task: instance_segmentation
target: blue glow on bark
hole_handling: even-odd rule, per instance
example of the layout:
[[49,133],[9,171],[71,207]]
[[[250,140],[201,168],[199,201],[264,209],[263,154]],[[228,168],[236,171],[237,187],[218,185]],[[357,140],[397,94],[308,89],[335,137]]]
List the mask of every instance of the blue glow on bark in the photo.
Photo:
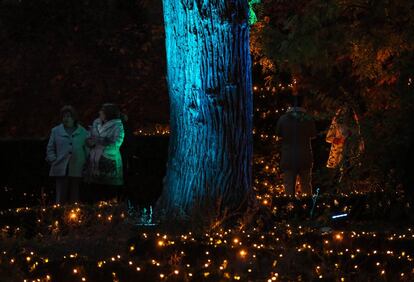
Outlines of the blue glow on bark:
[[164,19],[166,35],[167,77],[170,100],[170,124],[171,130],[169,159],[162,200],[166,200],[166,206],[174,206],[189,210],[194,202],[200,199],[215,202],[222,194],[227,202],[238,202],[251,189],[252,116],[251,62],[249,47],[249,6],[247,0],[234,1],[234,7],[225,1],[204,1],[164,0]]
[[251,0],[247,3],[249,3],[249,24],[252,25],[256,23],[258,21],[257,16],[253,8],[254,4],[258,4],[262,1],[260,0]]

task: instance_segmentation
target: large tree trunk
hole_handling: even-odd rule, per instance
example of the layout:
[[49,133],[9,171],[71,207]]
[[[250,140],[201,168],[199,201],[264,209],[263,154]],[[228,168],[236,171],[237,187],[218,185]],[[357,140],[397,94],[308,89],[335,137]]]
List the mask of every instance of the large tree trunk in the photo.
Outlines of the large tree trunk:
[[247,0],[163,0],[166,37],[166,45],[168,73],[167,77],[170,97],[171,132],[167,172],[164,182],[164,190],[159,203],[169,214],[173,212],[182,212],[189,214],[203,203],[213,204],[219,202],[224,206],[234,210],[245,200],[251,191],[252,173],[252,116],[251,61],[249,45],[249,27],[248,23],[249,9]]

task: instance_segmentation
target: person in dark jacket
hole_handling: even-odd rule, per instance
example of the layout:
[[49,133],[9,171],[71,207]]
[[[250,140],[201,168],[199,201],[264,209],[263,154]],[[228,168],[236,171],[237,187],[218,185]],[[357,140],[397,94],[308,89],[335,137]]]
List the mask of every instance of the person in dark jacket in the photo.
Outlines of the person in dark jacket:
[[296,177],[299,177],[301,188],[301,193],[309,195],[312,193],[311,178],[313,162],[313,157],[311,143],[311,139],[316,138],[316,130],[315,123],[311,116],[307,114],[305,109],[302,107],[303,99],[303,95],[292,95],[290,105],[286,113],[282,115],[278,121],[276,131],[276,135],[281,138],[282,146],[280,167],[283,173],[283,179],[286,195],[295,196]]

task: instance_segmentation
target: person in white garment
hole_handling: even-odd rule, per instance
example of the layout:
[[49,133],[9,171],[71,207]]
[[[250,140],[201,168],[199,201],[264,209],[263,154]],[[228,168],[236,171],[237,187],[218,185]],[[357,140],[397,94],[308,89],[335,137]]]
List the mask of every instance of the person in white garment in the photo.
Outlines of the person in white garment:
[[115,104],[109,103],[105,103],[102,107],[99,113],[99,117],[93,123],[90,129],[88,138],[86,142],[88,147],[90,148],[90,152],[86,166],[85,181],[90,184],[89,188],[96,191],[89,191],[97,196],[101,195],[104,200],[108,200],[119,194],[121,188],[124,183],[122,159],[120,149],[124,139],[124,130],[119,109]]
[[46,152],[46,161],[51,165],[50,169],[49,176],[54,177],[56,182],[56,203],[61,205],[69,203],[74,203],[79,201],[79,187],[81,183],[82,173],[87,156],[88,150],[85,143],[88,133],[86,129],[78,123],[77,113],[72,106],[66,105],[61,110],[62,123],[58,125],[51,130]]

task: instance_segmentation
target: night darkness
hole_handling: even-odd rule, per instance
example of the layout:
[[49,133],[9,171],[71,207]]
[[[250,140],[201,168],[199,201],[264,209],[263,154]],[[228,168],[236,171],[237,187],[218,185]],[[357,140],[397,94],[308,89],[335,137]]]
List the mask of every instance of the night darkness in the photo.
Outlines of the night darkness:
[[414,281],[414,274],[413,151],[414,132],[412,122],[414,107],[414,5],[411,0],[386,1],[224,0],[0,0],[0,281],[289,281]]
[[52,126],[58,122],[60,108],[66,104],[74,105],[80,114],[80,121],[84,124],[91,123],[102,103],[109,102],[117,103],[129,115],[135,129],[146,129],[155,128],[155,124],[168,125],[168,95],[165,78],[165,51],[162,6],[159,1],[145,5],[137,1],[77,1],[69,4],[64,1],[22,1],[2,1],[0,6],[1,20],[1,90],[0,128],[2,137],[21,138],[46,138]]

